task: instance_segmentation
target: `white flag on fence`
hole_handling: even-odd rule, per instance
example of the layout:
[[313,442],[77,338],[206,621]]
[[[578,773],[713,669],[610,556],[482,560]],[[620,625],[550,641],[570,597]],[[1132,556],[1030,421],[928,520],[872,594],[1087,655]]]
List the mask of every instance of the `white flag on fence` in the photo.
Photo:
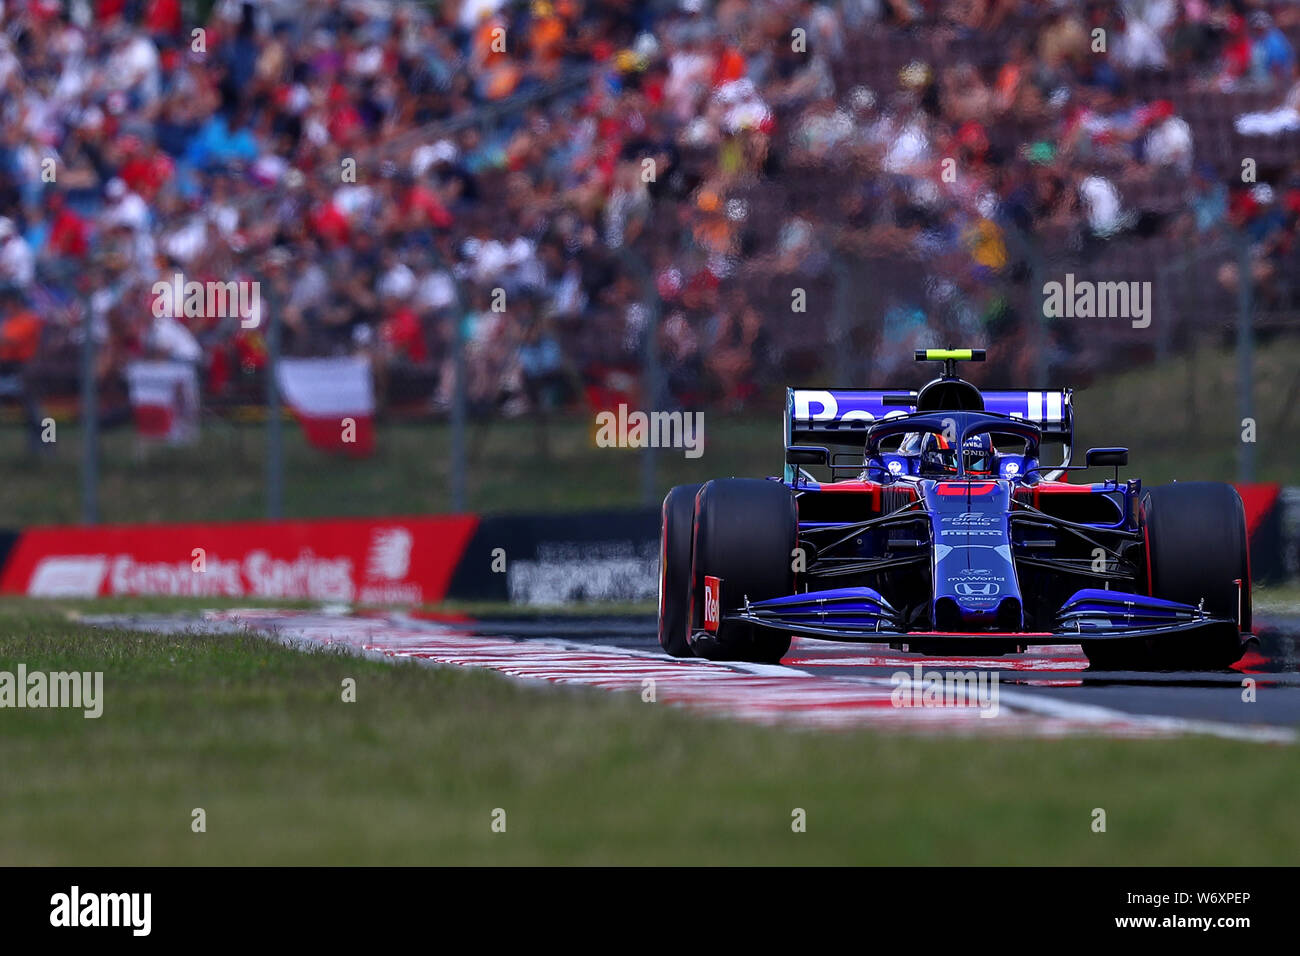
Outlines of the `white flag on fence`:
[[320,448],[355,455],[369,455],[374,447],[373,422],[375,400],[370,364],[365,358],[343,357],[311,359],[283,359],[278,364],[279,373],[277,378],[282,394],[300,422],[310,442]]
[[196,368],[192,363],[176,361],[133,361],[127,367],[128,390],[138,433],[143,437],[175,443],[190,443],[198,438],[199,406],[199,386]]

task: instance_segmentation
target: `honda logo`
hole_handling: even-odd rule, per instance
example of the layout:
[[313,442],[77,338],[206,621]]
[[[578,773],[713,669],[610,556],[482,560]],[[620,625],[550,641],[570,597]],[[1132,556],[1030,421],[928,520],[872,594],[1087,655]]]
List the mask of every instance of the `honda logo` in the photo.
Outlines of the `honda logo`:
[[993,583],[975,583],[959,582],[955,584],[955,589],[958,594],[964,596],[993,596],[1000,593],[1000,585]]

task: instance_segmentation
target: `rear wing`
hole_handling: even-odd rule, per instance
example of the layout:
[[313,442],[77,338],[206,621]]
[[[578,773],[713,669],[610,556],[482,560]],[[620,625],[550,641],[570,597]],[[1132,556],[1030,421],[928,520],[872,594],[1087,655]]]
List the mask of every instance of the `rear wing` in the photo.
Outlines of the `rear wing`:
[[[897,389],[799,389],[787,388],[785,434],[786,444],[820,443],[846,445],[864,445],[867,428],[878,420],[903,416],[915,412],[916,392]],[[1062,442],[1066,447],[1065,456],[1067,463],[1073,441],[1072,388],[1055,390],[981,390],[986,411],[1028,421],[1040,426],[1044,440]]]

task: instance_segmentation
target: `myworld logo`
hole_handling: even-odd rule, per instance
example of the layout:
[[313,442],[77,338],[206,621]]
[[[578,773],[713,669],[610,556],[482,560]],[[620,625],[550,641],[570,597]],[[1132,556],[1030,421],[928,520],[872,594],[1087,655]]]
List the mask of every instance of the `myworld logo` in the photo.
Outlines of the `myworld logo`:
[[994,575],[991,569],[983,568],[966,568],[951,574],[952,579],[968,582],[991,582],[1004,583],[1006,580],[1005,576]]

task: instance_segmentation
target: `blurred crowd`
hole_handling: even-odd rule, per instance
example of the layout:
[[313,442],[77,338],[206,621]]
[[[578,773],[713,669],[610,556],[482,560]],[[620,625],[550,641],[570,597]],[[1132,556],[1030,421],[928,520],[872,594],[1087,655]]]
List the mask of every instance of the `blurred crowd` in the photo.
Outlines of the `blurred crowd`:
[[[1272,90],[1281,110],[1300,106],[1294,45],[1300,4],[1270,2],[983,0],[564,0],[391,3],[378,0],[2,0],[0,43],[0,392],[31,403],[76,391],[79,342],[93,334],[105,407],[124,408],[124,366],[134,358],[167,357],[197,363],[208,405],[260,400],[271,311],[280,319],[284,355],[368,355],[385,405],[443,413],[453,398],[458,340],[474,412],[512,414],[627,396],[653,406],[711,402],[738,409],[791,378],[838,373],[881,380],[913,346],[950,342],[989,348],[1017,380],[1038,361],[1064,367],[1077,347],[1064,324],[1036,339],[1016,290],[1027,290],[1030,249],[1102,247],[1127,235],[1159,232],[1189,240],[1232,226],[1248,229],[1259,247],[1257,280],[1268,281],[1270,255],[1288,249],[1300,215],[1300,164],[1278,188],[1241,188],[1218,173],[1171,100],[1137,93],[1151,74],[1174,76],[1190,91]],[[201,282],[261,282],[261,316],[252,328],[237,315],[156,315],[154,285],[177,274]],[[656,335],[660,395],[638,393],[649,335]],[[874,68],[897,37],[929,51],[883,72]],[[1174,190],[1178,208],[1154,212],[1130,197]],[[920,278],[890,287],[895,263],[915,263]],[[1218,275],[1225,288],[1237,280],[1230,262]]]

